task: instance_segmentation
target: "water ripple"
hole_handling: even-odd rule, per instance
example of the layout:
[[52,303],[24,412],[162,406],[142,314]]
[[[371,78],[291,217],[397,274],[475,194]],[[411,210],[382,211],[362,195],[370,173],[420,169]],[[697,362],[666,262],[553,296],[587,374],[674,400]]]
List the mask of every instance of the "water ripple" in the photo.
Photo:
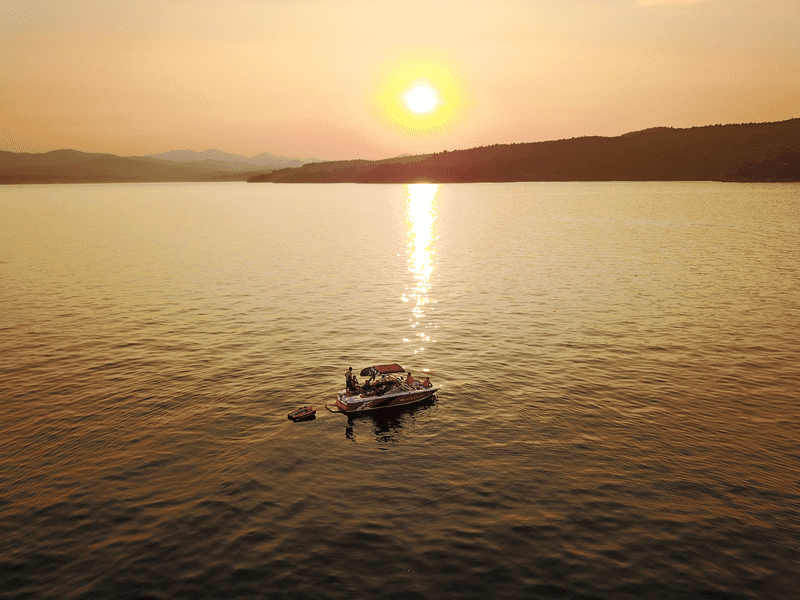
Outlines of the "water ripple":
[[[456,185],[414,189],[403,186],[283,186],[209,185],[29,186],[0,189],[0,596],[7,598],[385,597],[392,598],[791,598],[796,588],[800,531],[800,424],[797,332],[800,322],[799,187],[680,183]],[[433,400],[412,410],[348,419],[322,409],[343,385],[344,371],[392,360],[444,386]],[[285,415],[305,403],[319,410],[314,422],[292,423]]]

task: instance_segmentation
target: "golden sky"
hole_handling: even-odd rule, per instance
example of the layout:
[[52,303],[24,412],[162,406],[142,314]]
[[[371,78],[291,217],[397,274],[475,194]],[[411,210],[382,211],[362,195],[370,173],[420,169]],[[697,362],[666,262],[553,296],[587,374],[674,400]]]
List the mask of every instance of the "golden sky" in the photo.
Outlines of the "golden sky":
[[[513,142],[539,141],[590,135],[610,136],[654,126],[688,127],[708,124],[774,121],[800,117],[800,0],[498,0],[483,2],[416,0],[393,2],[378,0],[192,0],[82,1],[4,0],[0,6],[0,150],[38,152],[61,148],[134,156],[183,148],[199,151],[212,148],[249,156],[264,152],[302,158],[373,158]],[[400,99],[416,82],[434,89],[438,99],[435,114],[414,116]]]

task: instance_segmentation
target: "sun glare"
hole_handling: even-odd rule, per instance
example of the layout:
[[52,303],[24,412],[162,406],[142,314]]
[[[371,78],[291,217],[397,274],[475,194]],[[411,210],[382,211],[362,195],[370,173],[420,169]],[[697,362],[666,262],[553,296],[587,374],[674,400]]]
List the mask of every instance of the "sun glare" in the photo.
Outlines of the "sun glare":
[[414,136],[424,136],[431,135],[449,128],[458,120],[465,101],[465,92],[462,80],[453,65],[427,57],[416,57],[389,65],[382,72],[376,86],[374,100],[374,105],[381,120],[385,120],[405,133]]
[[403,99],[407,107],[413,112],[417,114],[426,114],[432,112],[440,102],[435,91],[429,87],[424,85],[419,85],[409,90],[403,95]]

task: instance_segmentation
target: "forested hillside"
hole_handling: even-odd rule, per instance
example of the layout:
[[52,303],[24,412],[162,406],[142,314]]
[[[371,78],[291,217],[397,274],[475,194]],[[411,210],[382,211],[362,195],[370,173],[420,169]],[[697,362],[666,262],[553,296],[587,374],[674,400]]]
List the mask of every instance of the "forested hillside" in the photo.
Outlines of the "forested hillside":
[[732,181],[800,181],[800,118],[774,123],[708,126],[688,129],[656,128],[630,133],[616,137],[586,137],[534,143],[507,144],[377,161],[345,161],[309,164],[293,169],[282,169],[250,179],[254,182],[329,182],[402,183],[418,181],[443,182],[563,181],[630,181],[709,180]]

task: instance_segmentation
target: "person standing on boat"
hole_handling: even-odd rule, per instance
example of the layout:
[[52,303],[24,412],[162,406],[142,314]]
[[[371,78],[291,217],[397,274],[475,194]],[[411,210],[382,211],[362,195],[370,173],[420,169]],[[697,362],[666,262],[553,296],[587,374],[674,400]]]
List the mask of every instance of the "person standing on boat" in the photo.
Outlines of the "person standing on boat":
[[355,386],[354,379],[355,377],[352,371],[353,371],[351,366],[346,374],[346,389],[348,392],[355,391]]

